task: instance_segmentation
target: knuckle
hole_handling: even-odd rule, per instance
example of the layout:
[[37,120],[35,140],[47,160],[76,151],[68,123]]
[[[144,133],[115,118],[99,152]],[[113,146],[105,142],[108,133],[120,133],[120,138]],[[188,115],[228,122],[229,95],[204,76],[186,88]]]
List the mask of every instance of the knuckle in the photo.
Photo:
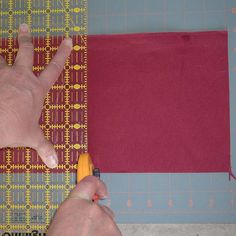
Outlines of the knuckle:
[[[25,83],[30,85],[34,84],[34,78],[35,76],[32,71],[29,70],[25,65],[17,64],[16,62],[18,62],[16,61],[15,60],[15,64],[11,67],[15,70],[12,71],[16,79],[20,81],[20,83],[22,83],[21,80],[25,81]],[[18,61],[21,60],[18,57]]]
[[21,68],[17,67],[14,66],[15,71],[14,69],[15,77],[15,79],[16,77],[21,84],[22,79],[26,79],[28,75],[27,76],[27,71],[23,68],[25,67],[19,67]]
[[20,36],[19,39],[19,43],[23,45],[23,46],[32,47],[33,47],[32,39],[31,36],[22,35],[24,36]]
[[55,68],[57,70],[62,70],[63,68],[60,64],[55,61],[51,61],[51,66]]
[[29,42],[26,42],[22,43],[21,47],[26,48],[32,50],[34,49],[33,44]]

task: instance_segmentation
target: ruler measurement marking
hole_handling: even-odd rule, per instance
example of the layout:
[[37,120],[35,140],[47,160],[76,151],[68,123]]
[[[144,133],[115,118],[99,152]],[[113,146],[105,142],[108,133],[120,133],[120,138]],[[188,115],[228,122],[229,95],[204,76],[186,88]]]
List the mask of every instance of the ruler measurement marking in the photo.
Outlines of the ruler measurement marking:
[[[65,170],[65,176],[63,184],[53,184],[50,170],[41,164],[31,164],[31,149],[21,149],[25,154],[24,160],[18,151],[17,154],[10,149],[6,151],[5,161],[11,167],[6,170],[6,183],[12,184],[13,170],[25,170],[24,184],[18,185],[16,181],[21,181],[19,176],[14,178],[14,184],[7,191],[6,196],[6,200],[12,208],[5,207],[6,211],[6,224],[0,224],[0,229],[7,230],[15,230],[32,231],[35,227],[39,230],[45,230],[45,224],[37,224],[38,217],[34,214],[42,214],[42,210],[45,210],[45,222],[47,226],[51,219],[51,214],[59,205],[52,203],[51,199],[53,190],[61,189],[65,189],[65,185],[68,184],[63,199],[74,186],[71,181],[72,177],[70,170],[75,169],[76,165],[70,163],[70,152],[72,148],[75,151],[80,150],[88,144],[80,143],[74,145],[70,144],[70,132],[73,128],[77,132],[80,128],[82,135],[88,124],[70,124],[70,109],[75,109],[86,110],[87,104],[82,103],[70,104],[70,91],[75,88],[70,83],[71,70],[75,71],[70,65],[69,59],[67,62],[68,67],[64,69],[65,81],[70,87],[64,88],[63,86],[53,87],[52,90],[67,89],[66,103],[71,105],[66,107],[55,106],[50,104],[51,98],[50,94],[46,97],[45,105],[49,105],[45,109],[42,128],[44,129],[46,138],[51,138],[51,129],[65,129],[64,136],[66,147],[65,154],[68,165],[61,164],[60,168]],[[12,24],[15,16],[19,17],[21,23],[26,22],[31,28],[32,34],[37,33],[41,33],[46,34],[45,41],[46,47],[50,46],[50,50],[45,51],[45,46],[35,48],[35,52],[41,52],[45,53],[45,64],[49,63],[51,59],[51,53],[56,51],[58,47],[52,46],[51,38],[51,33],[63,32],[67,37],[72,32],[79,31],[84,32],[87,25],[79,17],[75,17],[75,24],[72,20],[71,13],[75,11],[77,15],[86,13],[86,4],[78,8],[71,6],[71,1],[64,0],[65,9],[50,9],[50,13],[65,13],[65,19],[64,26],[60,27],[50,26],[51,17],[47,9],[51,7],[51,0],[46,0],[43,2],[35,2],[28,0],[17,2],[11,0],[7,3],[13,14],[9,14],[7,10],[0,15],[8,15],[8,30],[1,29],[0,32],[8,35],[7,45],[12,50],[9,54],[6,49],[0,51],[7,55],[7,62],[12,65],[15,53],[17,52],[15,40],[12,36],[18,32],[18,26]],[[50,110],[68,110],[64,117],[64,124],[51,124],[51,118]],[[31,174],[31,170],[42,170],[44,177],[43,183],[33,183],[37,180],[41,181],[38,176],[34,179]],[[38,191],[45,190],[45,198],[46,206],[37,203],[42,196]],[[82,63],[76,72],[76,77],[79,73],[83,77],[86,69]],[[79,35],[75,41],[79,44],[83,43],[87,39],[85,35]],[[22,213],[25,217],[25,222],[17,222],[16,215]],[[87,89],[87,85],[83,83],[88,80],[83,80],[77,89],[81,91]],[[32,71],[39,72],[43,70],[45,66],[34,66]],[[88,48],[82,47],[78,51],[78,55]],[[59,201],[59,196],[60,192],[54,192]],[[15,160],[23,163],[17,164],[11,163]],[[48,189],[44,189],[47,184],[52,186]],[[39,36],[33,38],[34,42],[39,39]],[[0,168],[5,170],[5,166],[0,165]],[[59,145],[58,148],[64,148],[64,145]],[[33,8],[41,7],[44,9],[31,9]],[[27,10],[23,9],[25,4]],[[14,193],[13,199],[10,195]],[[25,201],[21,202],[24,198],[25,192]],[[54,38],[59,38],[62,36],[57,36]],[[50,125],[48,130],[46,125]],[[26,185],[30,185],[30,188],[26,187]],[[49,32],[45,29],[50,28]],[[38,55],[38,61],[41,59]],[[83,0],[83,4],[87,1]],[[12,200],[15,200],[14,205]],[[0,208],[5,206],[0,205]],[[54,18],[57,20],[60,18]],[[78,107],[73,107],[75,105]]]

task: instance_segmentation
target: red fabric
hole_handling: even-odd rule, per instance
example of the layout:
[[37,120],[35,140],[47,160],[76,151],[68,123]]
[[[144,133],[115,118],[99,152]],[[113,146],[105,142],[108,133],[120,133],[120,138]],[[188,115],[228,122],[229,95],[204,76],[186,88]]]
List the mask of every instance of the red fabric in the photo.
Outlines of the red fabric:
[[229,84],[228,77],[227,32],[165,33],[95,36],[89,36],[88,41],[88,124],[89,151],[93,158],[96,166],[100,167],[102,172],[230,172],[230,142],[229,119]]

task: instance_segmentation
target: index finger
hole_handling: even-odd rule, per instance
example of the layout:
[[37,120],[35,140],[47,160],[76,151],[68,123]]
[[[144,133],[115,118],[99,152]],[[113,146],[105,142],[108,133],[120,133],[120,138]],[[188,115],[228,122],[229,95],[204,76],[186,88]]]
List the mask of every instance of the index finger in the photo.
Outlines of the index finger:
[[93,197],[95,194],[99,195],[100,198],[104,198],[108,196],[108,192],[105,183],[96,177],[92,176],[88,176],[83,179],[77,185],[72,191],[69,196],[69,198],[78,198],[82,199],[91,200],[92,202]]
[[21,24],[19,28],[18,38],[19,48],[14,64],[17,65],[23,66],[32,70],[33,64],[33,60],[34,50],[32,40],[32,38],[29,27],[28,25],[24,23],[25,24]]
[[56,81],[61,73],[64,67],[65,62],[69,55],[70,55],[72,48],[72,40],[71,38],[68,38],[64,39],[59,47],[57,52],[56,54],[51,61],[47,66],[44,71],[43,70],[39,77],[41,79],[42,83],[47,90],[49,90]]

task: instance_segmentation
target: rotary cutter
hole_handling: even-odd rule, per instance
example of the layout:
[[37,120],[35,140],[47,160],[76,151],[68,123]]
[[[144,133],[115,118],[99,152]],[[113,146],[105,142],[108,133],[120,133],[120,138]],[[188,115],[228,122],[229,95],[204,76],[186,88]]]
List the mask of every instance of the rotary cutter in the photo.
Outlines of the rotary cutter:
[[[81,154],[78,160],[77,175],[77,183],[79,183],[84,177],[92,175],[97,177],[100,178],[100,172],[99,168],[95,168],[91,159],[90,155],[88,153],[85,153]],[[95,201],[99,200],[99,196],[95,194],[93,198],[93,201]]]

